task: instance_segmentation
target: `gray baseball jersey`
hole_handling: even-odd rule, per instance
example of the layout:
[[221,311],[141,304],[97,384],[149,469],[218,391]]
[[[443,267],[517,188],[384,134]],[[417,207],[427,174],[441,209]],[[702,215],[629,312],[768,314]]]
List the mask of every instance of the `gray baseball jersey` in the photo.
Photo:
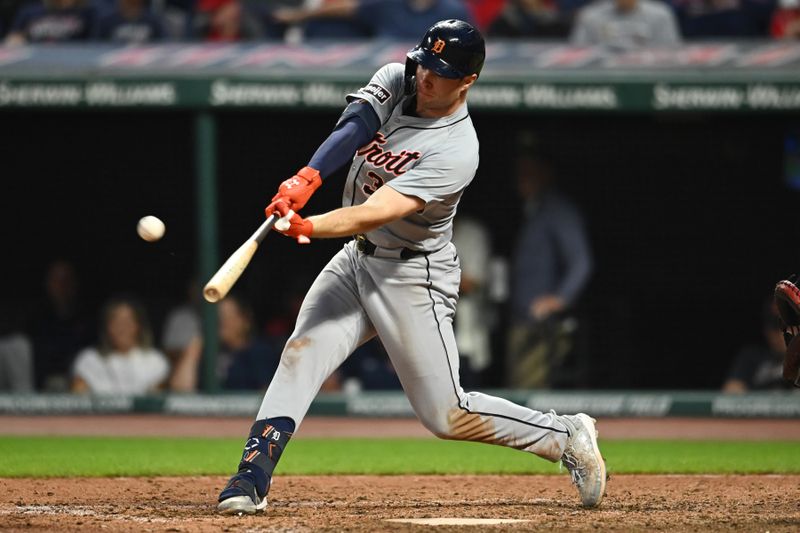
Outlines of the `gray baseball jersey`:
[[362,204],[379,187],[385,184],[401,193],[418,197],[426,202],[423,211],[380,227],[367,235],[370,241],[385,248],[411,248],[416,250],[433,251],[441,248],[452,238],[452,221],[463,191],[473,178],[478,166],[478,140],[465,104],[453,114],[439,119],[427,119],[403,114],[403,105],[408,98],[403,92],[404,65],[393,63],[382,67],[364,88],[348,96],[349,100],[359,98],[371,103],[382,125],[372,141],[357,151],[349,172],[343,195],[343,206]]
[[[389,186],[402,193],[419,197],[426,202],[423,210],[370,232],[367,237],[378,247],[374,254],[363,253],[351,240],[336,254],[315,280],[303,302],[293,334],[285,346],[278,369],[266,392],[257,418],[291,417],[298,427],[324,380],[361,344],[379,335],[412,406],[422,423],[438,437],[492,443],[529,451],[552,461],[560,460],[569,432],[554,413],[544,413],[478,392],[465,393],[459,383],[459,360],[453,329],[460,276],[459,260],[451,239],[453,217],[464,189],[474,177],[478,162],[478,141],[465,104],[445,118],[428,119],[403,115],[403,67],[392,63],[378,71],[369,83],[349,98],[362,98],[370,103],[383,123],[372,142],[356,151],[342,198],[345,206],[363,203],[379,186]],[[404,247],[427,252],[405,259],[390,252]]]

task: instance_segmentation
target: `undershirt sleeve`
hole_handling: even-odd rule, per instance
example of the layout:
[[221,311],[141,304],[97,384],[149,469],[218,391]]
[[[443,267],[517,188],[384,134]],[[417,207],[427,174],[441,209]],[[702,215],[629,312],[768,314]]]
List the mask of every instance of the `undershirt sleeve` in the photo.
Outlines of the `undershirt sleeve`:
[[324,179],[352,159],[357,149],[366,144],[372,139],[380,126],[377,115],[369,104],[363,101],[354,101],[346,108],[332,133],[328,137],[319,147],[307,165],[319,171],[320,176]]

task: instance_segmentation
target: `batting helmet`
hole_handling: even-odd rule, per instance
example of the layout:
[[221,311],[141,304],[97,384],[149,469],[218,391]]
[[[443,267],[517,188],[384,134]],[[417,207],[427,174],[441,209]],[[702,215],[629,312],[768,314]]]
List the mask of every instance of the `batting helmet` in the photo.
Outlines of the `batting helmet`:
[[451,19],[438,22],[429,28],[418,45],[407,53],[405,76],[405,89],[407,94],[413,94],[415,90],[415,75],[417,63],[426,68],[445,78],[458,79],[474,74],[480,74],[485,58],[485,42],[478,30],[468,23],[460,20]]

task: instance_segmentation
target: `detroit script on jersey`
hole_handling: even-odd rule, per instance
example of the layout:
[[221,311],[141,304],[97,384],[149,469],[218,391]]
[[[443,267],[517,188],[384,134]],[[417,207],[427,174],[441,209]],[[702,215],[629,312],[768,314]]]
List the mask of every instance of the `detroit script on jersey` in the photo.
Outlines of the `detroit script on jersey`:
[[418,197],[426,203],[422,211],[383,226],[369,233],[367,237],[378,246],[389,248],[410,248],[416,250],[433,251],[441,248],[450,241],[452,234],[452,220],[462,194],[475,175],[479,159],[478,154],[479,144],[466,104],[447,117],[432,119],[403,114],[403,105],[409,97],[403,93],[404,65],[393,63],[381,68],[364,88],[347,96],[348,100],[359,99],[367,101],[373,108],[382,124],[372,141],[357,150],[350,168],[343,195],[343,206],[361,204],[381,186],[390,186],[400,193]]

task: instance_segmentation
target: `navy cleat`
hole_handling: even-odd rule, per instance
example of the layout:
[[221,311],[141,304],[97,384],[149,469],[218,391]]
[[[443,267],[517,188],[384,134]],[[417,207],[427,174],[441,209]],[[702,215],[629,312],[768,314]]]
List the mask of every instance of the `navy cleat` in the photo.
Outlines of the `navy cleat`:
[[267,505],[267,490],[260,494],[256,487],[257,483],[255,474],[250,468],[241,470],[231,478],[226,486],[219,495],[217,509],[222,514],[230,515],[247,514],[251,515],[264,510]]

